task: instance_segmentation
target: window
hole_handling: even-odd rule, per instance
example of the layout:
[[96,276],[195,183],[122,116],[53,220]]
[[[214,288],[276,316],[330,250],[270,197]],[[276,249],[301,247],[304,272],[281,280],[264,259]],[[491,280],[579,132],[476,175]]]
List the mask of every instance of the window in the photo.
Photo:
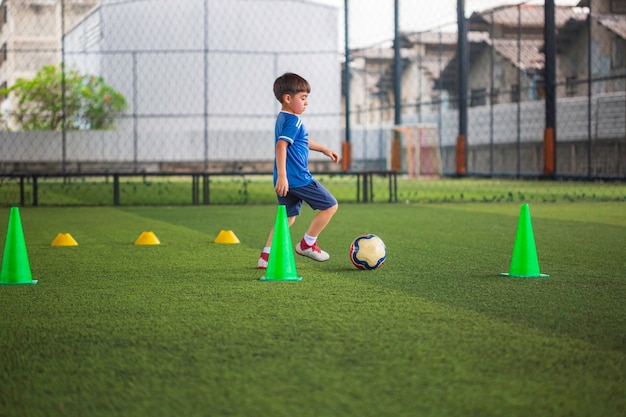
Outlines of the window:
[[610,6],[611,10],[611,13],[618,14],[626,14],[626,0],[611,0]]
[[622,38],[618,36],[613,36],[612,43],[611,68],[615,69],[624,68],[626,65],[625,51],[626,47],[626,39]]
[[1,6],[0,7],[0,31],[1,31],[5,23],[7,23],[8,12],[7,11],[7,5],[5,4]]
[[6,43],[2,45],[2,46],[0,49],[0,66],[6,61],[7,57],[7,50]]
[[510,95],[511,102],[519,102],[520,100],[520,89],[518,84],[515,84],[511,86],[511,90]]
[[534,80],[534,99],[537,100],[541,100],[545,99],[546,95],[546,87],[545,80],[543,77],[539,77],[535,82]]
[[499,88],[494,88],[491,93],[491,105],[492,103],[494,105],[499,104],[499,95],[500,93]]
[[577,76],[570,76],[566,78],[566,96],[569,97],[575,97],[577,94]]
[[441,99],[441,95],[439,91],[434,91],[431,93],[430,102],[430,107],[431,111],[436,112],[440,110]]
[[478,89],[471,89],[470,107],[482,106],[486,105],[487,92],[486,88],[482,88]]

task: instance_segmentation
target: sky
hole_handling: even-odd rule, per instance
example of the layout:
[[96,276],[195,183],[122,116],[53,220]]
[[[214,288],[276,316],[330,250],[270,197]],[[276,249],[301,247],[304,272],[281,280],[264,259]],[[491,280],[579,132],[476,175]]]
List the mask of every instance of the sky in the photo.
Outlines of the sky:
[[[393,39],[394,10],[393,10],[394,0],[351,0],[349,4],[350,19],[349,23],[351,47],[358,47],[369,46]],[[456,31],[457,0],[398,0],[400,7],[399,23],[401,31],[422,31],[434,29]],[[521,0],[465,0],[466,17],[469,17],[474,11],[481,11],[502,5],[523,3]],[[343,14],[344,0],[310,0],[316,2],[336,6],[340,8],[341,31],[343,31]],[[555,5],[574,6],[581,0],[555,0]],[[545,1],[528,1],[525,3],[542,5]],[[340,39],[343,45],[343,32]]]
[[[350,44],[351,48],[365,47],[392,40],[394,35],[393,31],[394,17],[393,5],[395,0],[349,0],[350,23]],[[418,31],[437,30],[456,31],[457,0],[398,0],[401,12],[399,18],[401,31]],[[503,5],[526,3],[531,4],[544,4],[544,0],[465,0],[466,17],[469,17],[474,11],[481,11]],[[340,11],[340,38],[339,44],[342,48],[344,43],[343,22],[343,11],[345,0],[307,0],[309,1],[338,7]],[[555,5],[574,6],[581,0],[555,0]],[[4,0],[0,0],[1,5]]]

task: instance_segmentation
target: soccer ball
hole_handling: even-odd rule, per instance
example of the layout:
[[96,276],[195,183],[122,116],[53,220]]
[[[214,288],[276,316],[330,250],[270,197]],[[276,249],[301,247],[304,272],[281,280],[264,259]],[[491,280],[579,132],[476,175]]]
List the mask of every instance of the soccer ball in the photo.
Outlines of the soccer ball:
[[386,256],[386,248],[384,243],[381,238],[373,234],[364,234],[354,239],[350,247],[350,258],[355,267],[362,270],[371,270],[379,268],[385,262]]

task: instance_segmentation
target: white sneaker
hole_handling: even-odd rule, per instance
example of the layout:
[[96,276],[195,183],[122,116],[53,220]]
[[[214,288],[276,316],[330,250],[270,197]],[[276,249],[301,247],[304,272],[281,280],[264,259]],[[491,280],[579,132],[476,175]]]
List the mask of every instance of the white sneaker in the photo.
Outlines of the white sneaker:
[[268,265],[268,262],[269,254],[265,253],[261,253],[261,254],[258,260],[258,266],[257,264],[258,269],[266,269]]
[[307,246],[305,240],[301,240],[295,247],[295,251],[300,255],[305,256],[319,262],[327,261],[330,257],[328,253],[322,250],[318,247],[316,242],[311,246]]

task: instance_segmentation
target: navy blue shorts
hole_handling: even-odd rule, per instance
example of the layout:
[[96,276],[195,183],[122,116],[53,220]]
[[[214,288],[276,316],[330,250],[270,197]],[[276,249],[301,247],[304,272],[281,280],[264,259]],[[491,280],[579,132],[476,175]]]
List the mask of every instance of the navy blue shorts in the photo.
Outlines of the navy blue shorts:
[[324,210],[332,207],[337,204],[337,201],[333,195],[320,183],[316,179],[313,182],[305,186],[293,188],[289,188],[287,195],[283,197],[278,196],[278,204],[286,206],[287,217],[299,216],[302,203],[305,202],[314,210]]

